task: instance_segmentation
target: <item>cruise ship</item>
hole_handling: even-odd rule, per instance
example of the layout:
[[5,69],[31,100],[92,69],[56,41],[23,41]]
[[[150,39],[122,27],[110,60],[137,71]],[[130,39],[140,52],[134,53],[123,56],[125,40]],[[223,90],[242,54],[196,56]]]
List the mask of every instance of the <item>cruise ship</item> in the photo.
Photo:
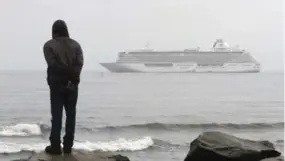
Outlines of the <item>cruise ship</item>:
[[253,58],[249,52],[245,50],[238,47],[232,48],[224,41],[221,39],[217,39],[210,50],[200,50],[199,46],[197,48],[181,50],[165,51],[159,51],[147,49],[138,50],[134,51],[124,51],[118,53],[118,58],[116,62],[104,63],[99,63],[111,72],[118,73],[129,73],[133,72],[150,73],[196,73],[205,73],[209,72],[218,73],[253,73],[260,72],[260,64]]

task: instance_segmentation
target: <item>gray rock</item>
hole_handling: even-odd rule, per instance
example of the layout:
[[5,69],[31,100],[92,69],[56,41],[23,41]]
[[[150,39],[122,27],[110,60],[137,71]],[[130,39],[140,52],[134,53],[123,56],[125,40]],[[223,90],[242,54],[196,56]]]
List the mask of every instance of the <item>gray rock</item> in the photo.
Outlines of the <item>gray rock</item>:
[[33,153],[29,158],[25,159],[13,160],[16,161],[130,161],[129,158],[121,155],[115,155],[111,153],[103,152],[90,152],[76,151],[69,155],[49,155],[44,152],[37,153]]
[[279,157],[269,158],[267,158],[260,161],[284,161],[284,157],[282,156]]
[[255,141],[243,139],[227,134],[220,132],[213,131],[211,132],[206,132],[198,136],[195,140],[191,142],[190,149],[184,161],[259,161],[266,158],[276,157],[280,156],[280,152],[276,151],[272,143],[268,141]]

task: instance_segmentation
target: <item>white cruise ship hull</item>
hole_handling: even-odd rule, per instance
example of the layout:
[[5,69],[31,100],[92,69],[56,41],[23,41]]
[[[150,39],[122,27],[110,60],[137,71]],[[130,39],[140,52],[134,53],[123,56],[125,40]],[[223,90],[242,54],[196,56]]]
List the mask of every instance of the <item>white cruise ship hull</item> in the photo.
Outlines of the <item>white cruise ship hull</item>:
[[185,73],[189,72],[194,73],[253,73],[260,72],[259,65],[255,63],[226,63],[222,65],[217,66],[217,65],[213,66],[209,65],[205,66],[198,66],[197,64],[191,63],[173,63],[172,66],[147,66],[143,63],[100,63],[100,64],[111,72],[116,73]]

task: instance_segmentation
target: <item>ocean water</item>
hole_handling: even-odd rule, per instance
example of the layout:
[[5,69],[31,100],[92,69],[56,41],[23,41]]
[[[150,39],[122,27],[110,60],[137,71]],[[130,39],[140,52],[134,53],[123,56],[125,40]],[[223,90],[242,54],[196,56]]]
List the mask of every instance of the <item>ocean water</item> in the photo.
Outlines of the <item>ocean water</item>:
[[[119,74],[90,72],[84,71],[82,75],[82,79],[79,89],[79,97],[77,109],[76,141],[74,148],[90,151],[100,150],[109,151],[126,155],[133,161],[156,161],[160,160],[173,161],[182,161],[188,152],[190,142],[204,131],[220,131],[244,138],[256,140],[268,140],[274,143],[275,147],[283,153],[284,133],[284,73],[224,74]],[[0,161],[8,160],[28,156],[28,151],[41,151],[48,143],[50,128],[50,113],[49,94],[45,72],[24,72],[0,72]]]

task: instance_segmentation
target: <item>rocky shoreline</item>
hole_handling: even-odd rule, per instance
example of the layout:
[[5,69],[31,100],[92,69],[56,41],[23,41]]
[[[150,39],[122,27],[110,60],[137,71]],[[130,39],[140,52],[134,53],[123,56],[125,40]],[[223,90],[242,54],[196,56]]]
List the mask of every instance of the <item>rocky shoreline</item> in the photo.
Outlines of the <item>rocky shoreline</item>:
[[[205,132],[199,135],[196,139],[192,141],[190,145],[190,149],[184,160],[185,161],[284,161],[284,157],[277,151],[271,142],[267,141],[256,141],[239,138],[232,135],[216,131],[209,132]],[[128,157],[107,152],[94,152],[74,151],[71,155],[67,155],[53,156],[49,155],[44,152],[32,153],[29,158],[25,159],[13,160],[16,161],[79,161],[131,161]]]
[[115,155],[111,153],[105,152],[90,152],[78,151],[74,151],[72,154],[68,155],[49,155],[44,152],[34,153],[31,154],[31,156],[25,159],[13,160],[16,161],[130,161],[129,158],[121,155]]

